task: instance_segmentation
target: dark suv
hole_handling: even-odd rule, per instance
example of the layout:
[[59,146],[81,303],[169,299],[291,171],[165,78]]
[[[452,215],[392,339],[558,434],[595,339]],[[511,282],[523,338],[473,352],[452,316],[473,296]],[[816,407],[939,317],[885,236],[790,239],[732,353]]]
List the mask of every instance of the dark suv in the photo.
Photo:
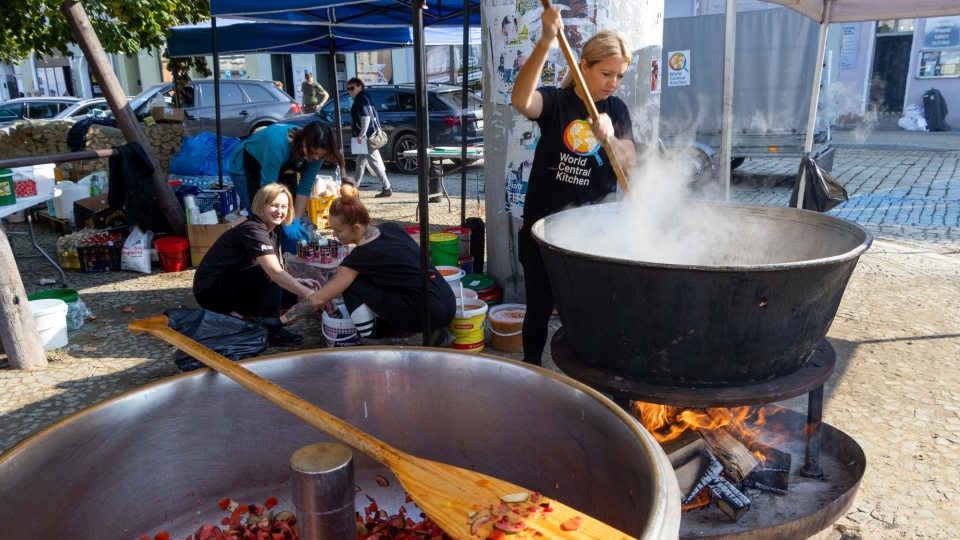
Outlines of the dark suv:
[[[415,89],[413,84],[394,85],[367,85],[366,90],[377,110],[382,127],[388,136],[388,142],[380,151],[385,161],[393,161],[400,172],[406,174],[415,174],[417,170],[417,158],[403,157],[403,151],[416,149],[417,133],[416,128]],[[428,96],[430,146],[459,146],[461,142],[461,120],[462,88],[448,85],[429,85]],[[482,100],[470,91],[466,113],[467,142],[471,145],[483,145],[483,133]],[[332,99],[314,114],[285,120],[281,123],[302,125],[317,120],[335,127],[334,104]],[[345,144],[343,149],[346,157],[354,157],[350,152],[349,136],[352,137],[350,114],[353,99],[346,91],[340,95],[340,102]]]
[[[221,134],[225,136],[244,138],[249,136],[257,129],[300,114],[300,105],[270,81],[247,79],[220,79]],[[214,83],[212,79],[190,81],[186,88],[187,99],[180,104],[186,111],[186,126],[189,135],[196,135],[203,131],[216,132]],[[158,93],[162,94],[165,102],[170,108],[174,106],[172,83],[165,83],[151,87],[134,98],[129,105],[136,115],[142,119],[149,115],[149,103]]]

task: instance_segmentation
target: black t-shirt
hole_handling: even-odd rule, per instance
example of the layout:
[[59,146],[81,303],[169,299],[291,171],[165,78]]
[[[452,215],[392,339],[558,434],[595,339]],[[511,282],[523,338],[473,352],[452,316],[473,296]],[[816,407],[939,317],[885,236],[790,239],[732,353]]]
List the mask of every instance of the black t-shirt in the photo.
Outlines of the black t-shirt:
[[[537,220],[571,206],[578,206],[597,202],[616,190],[617,178],[604,149],[593,133],[587,121],[589,114],[581,98],[577,96],[574,88],[541,87],[537,90],[543,98],[542,112],[537,120],[541,135],[536,148],[525,199],[523,213],[524,223],[529,226]],[[599,113],[606,113],[612,120],[616,139],[633,140],[630,116],[626,105],[618,97],[612,96],[595,103]]]
[[245,221],[226,231],[217,239],[203,258],[195,273],[193,288],[195,293],[216,287],[219,281],[231,275],[254,266],[258,266],[256,259],[266,254],[275,254],[279,257],[279,246],[276,233],[277,228],[268,233],[265,225],[257,215],[251,215]]
[[[380,287],[396,292],[406,308],[422,313],[420,248],[410,235],[397,224],[388,222],[378,226],[380,234],[377,238],[363,245],[357,246],[342,260],[341,265],[352,269],[371,280]],[[437,317],[434,322],[453,317],[456,302],[452,289],[432,263],[430,269],[430,295],[431,317]]]

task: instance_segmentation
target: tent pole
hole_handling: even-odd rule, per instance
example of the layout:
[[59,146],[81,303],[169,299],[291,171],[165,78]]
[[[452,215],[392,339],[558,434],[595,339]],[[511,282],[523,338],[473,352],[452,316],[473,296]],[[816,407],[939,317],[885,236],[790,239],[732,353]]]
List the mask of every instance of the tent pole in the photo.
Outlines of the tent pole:
[[211,33],[213,54],[214,72],[215,121],[216,123],[217,147],[217,158],[219,182],[222,187],[223,182],[222,159],[222,139],[221,126],[220,103],[220,82],[219,57],[217,43],[217,32],[216,17],[211,17]]
[[461,226],[465,226],[466,212],[467,159],[467,127],[466,110],[468,105],[469,77],[469,60],[470,50],[469,45],[470,39],[469,20],[471,0],[465,0],[463,16],[463,45],[461,57],[462,63],[461,73],[462,81],[461,127]]
[[422,326],[424,346],[429,346],[431,329],[429,305],[429,274],[431,265],[429,243],[429,212],[428,197],[429,193],[428,176],[430,167],[427,155],[427,149],[429,142],[428,131],[428,101],[426,80],[423,11],[423,0],[412,0],[412,21],[414,48],[415,97],[417,136],[418,190],[418,200],[420,219],[421,282],[422,290],[422,305],[423,315]]
[[733,105],[734,75],[736,44],[737,0],[726,0],[725,15],[724,50],[724,61],[722,85],[721,144],[719,163],[721,178],[724,189],[724,201],[729,202],[730,198],[732,144],[733,132]]
[[[332,95],[334,103],[334,115],[337,128],[335,131],[338,144],[342,150],[344,146],[342,130],[342,118],[340,106],[339,90],[337,68],[335,42],[335,37],[328,38],[329,64],[329,71],[331,75],[331,79]],[[346,176],[346,171],[341,171],[341,177]]]
[[[815,69],[813,80],[811,99],[807,124],[803,155],[805,159],[811,157],[818,104],[820,91],[824,57],[832,4],[832,0],[825,0],[823,19],[821,23]],[[797,208],[802,208],[806,183],[806,168],[804,166],[799,185],[797,200]]]

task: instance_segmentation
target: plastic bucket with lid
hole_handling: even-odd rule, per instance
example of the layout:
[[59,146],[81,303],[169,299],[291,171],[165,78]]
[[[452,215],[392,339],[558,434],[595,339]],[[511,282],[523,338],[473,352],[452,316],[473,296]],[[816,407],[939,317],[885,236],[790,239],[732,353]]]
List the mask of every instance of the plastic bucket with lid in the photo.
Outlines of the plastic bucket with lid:
[[322,314],[322,331],[329,348],[337,348],[359,346],[361,342],[355,325],[349,317],[341,318],[333,317],[324,311]]
[[70,331],[76,330],[82,327],[84,315],[79,299],[78,291],[73,289],[52,289],[38,292],[28,295],[28,301],[50,299],[56,299],[64,301],[68,307],[67,318],[67,330]]
[[188,266],[189,244],[186,238],[174,236],[153,240],[154,247],[159,255],[165,272],[177,272],[185,270]]
[[[477,293],[470,289],[466,288],[462,288],[463,294],[464,299],[477,299],[478,297]],[[460,293],[461,289],[459,288],[454,289],[454,295],[459,304]]]
[[461,278],[465,275],[464,271],[455,266],[437,266],[437,270],[443,277],[450,287],[455,290],[459,290]]
[[492,337],[492,347],[500,352],[517,353],[523,352],[522,339],[522,329],[526,308],[525,304],[503,304],[489,308],[489,318]]
[[441,232],[455,234],[459,239],[459,251],[458,258],[465,258],[470,255],[471,233],[471,229],[467,227],[452,227],[443,229]]
[[459,268],[461,268],[467,274],[473,273],[474,260],[474,256],[469,256],[464,258],[459,259],[458,264]]
[[435,266],[444,266],[457,267],[459,256],[459,240],[456,235],[447,233],[437,233],[429,235],[430,244],[431,260]]
[[452,348],[472,352],[482,351],[484,347],[484,333],[485,321],[488,308],[486,303],[477,299],[464,298],[462,302],[458,300],[456,312],[454,319],[447,327],[455,338]]
[[403,229],[417,242],[418,246],[420,242],[420,227],[416,226],[408,226]]
[[13,171],[10,169],[0,169],[0,206],[12,205],[16,203],[16,199],[13,181]]
[[68,344],[66,317],[68,308],[66,303],[59,299],[29,300],[29,308],[34,318],[44,351],[62,348]]

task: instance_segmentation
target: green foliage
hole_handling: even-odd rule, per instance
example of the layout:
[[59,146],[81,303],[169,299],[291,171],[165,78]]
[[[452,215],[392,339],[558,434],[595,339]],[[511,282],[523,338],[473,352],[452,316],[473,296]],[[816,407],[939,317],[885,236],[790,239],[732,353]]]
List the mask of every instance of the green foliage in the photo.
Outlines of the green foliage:
[[[173,26],[200,22],[209,19],[209,6],[208,2],[185,0],[85,0],[82,4],[98,36],[102,46],[107,53],[134,55],[143,49],[150,50],[162,47]],[[10,61],[18,63],[29,57],[31,51],[51,57],[55,49],[66,55],[71,54],[66,46],[77,42],[60,9],[60,3],[43,0],[1,0],[0,5],[0,26],[3,30],[3,35],[0,39],[0,61]]]

